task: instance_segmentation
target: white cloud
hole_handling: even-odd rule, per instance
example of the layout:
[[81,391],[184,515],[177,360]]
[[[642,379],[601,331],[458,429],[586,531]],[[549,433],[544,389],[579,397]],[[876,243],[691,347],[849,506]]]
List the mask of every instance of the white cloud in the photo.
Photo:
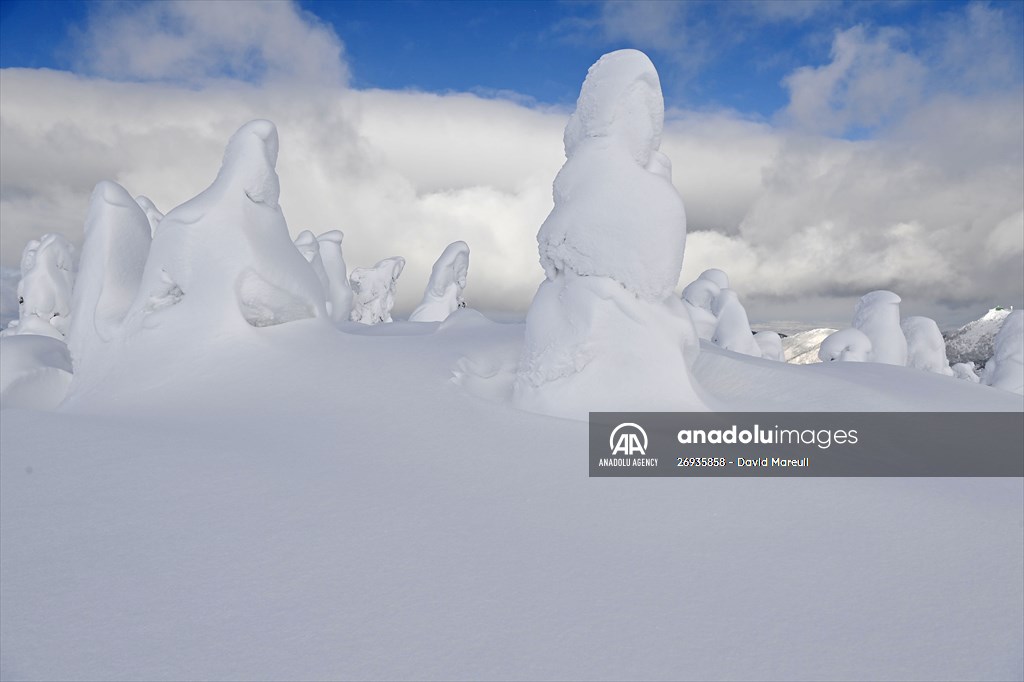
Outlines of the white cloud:
[[884,29],[871,34],[861,25],[837,33],[833,42],[830,63],[818,67],[804,66],[786,77],[784,83],[790,94],[790,102],[783,114],[784,119],[804,130],[826,133],[843,133],[854,127],[874,127],[907,110],[919,100],[926,73],[924,65],[913,55],[898,48],[897,44],[902,38],[902,32],[891,29]]
[[[215,53],[190,68],[190,83],[173,78],[178,61],[153,59],[156,82],[124,82],[43,70],[6,69],[0,72],[0,242],[3,266],[15,265],[26,240],[52,230],[79,241],[89,194],[98,180],[115,179],[135,194],[147,194],[165,211],[201,191],[214,178],[227,137],[245,121],[259,117],[274,119],[280,130],[282,203],[291,231],[343,229],[348,266],[368,265],[386,256],[403,255],[410,261],[399,285],[399,308],[407,310],[418,301],[433,261],[448,242],[463,238],[473,250],[467,299],[472,306],[525,309],[543,275],[537,262],[535,234],[551,207],[551,183],[562,162],[562,131],[568,112],[476,95],[347,90],[337,84],[345,69],[339,51],[310,49],[325,60],[317,81],[302,83],[269,77],[287,67],[285,57],[253,83],[220,78]],[[673,161],[675,182],[686,202],[690,231],[682,284],[710,266],[729,271],[753,318],[823,315],[821,321],[846,320],[852,300],[871,288],[893,288],[903,296],[909,313],[966,317],[989,303],[1021,304],[1024,294],[1024,197],[1024,94],[1019,86],[976,93],[921,92],[894,103],[878,90],[900,69],[907,69],[914,88],[919,67],[932,79],[941,60],[902,53],[895,37],[864,31],[844,34],[829,64],[796,72],[809,75],[801,86],[830,96],[793,101],[792,111],[814,112],[820,106],[830,126],[865,125],[883,113],[891,120],[871,140],[843,141],[747,119],[733,112],[670,111],[662,148]],[[289,10],[284,19],[292,43],[321,28],[291,5],[275,5],[270,11]],[[262,33],[246,43],[259,54],[284,55],[303,46],[269,48]],[[143,11],[134,30],[146,27],[149,15]]]
[[344,84],[347,80],[347,68],[342,59],[343,44],[333,30],[291,2],[283,0],[168,0],[130,4],[101,3],[93,6],[87,26],[79,37],[79,70],[115,79],[160,80],[199,83],[218,78],[237,78],[249,81],[275,81],[297,83]]
[[653,49],[666,51],[693,48],[694,37],[687,29],[688,7],[686,3],[668,2],[657,0],[613,0],[601,4],[598,22],[606,40],[614,42],[623,40]]
[[1021,28],[1019,17],[1009,16],[1006,7],[994,7],[984,2],[971,2],[962,13],[953,13],[942,17],[926,50],[926,59],[932,64],[937,77],[947,86],[952,85],[970,91],[998,88],[1012,87],[1019,82],[1024,64],[1022,59]]

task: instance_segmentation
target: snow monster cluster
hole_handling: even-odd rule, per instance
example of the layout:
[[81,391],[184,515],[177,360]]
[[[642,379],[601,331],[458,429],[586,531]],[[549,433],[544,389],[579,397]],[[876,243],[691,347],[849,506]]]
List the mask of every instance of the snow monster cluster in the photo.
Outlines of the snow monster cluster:
[[[95,185],[85,222],[85,238],[80,254],[60,235],[48,234],[27,244],[21,262],[18,317],[0,336],[0,390],[5,406],[47,408],[97,389],[131,357],[174,359],[192,344],[254,342],[265,328],[295,323],[345,331],[391,322],[396,288],[407,261],[396,255],[348,272],[342,250],[342,231],[300,232],[293,242],[279,202],[278,130],[269,120],[254,120],[242,126],[229,140],[219,172],[208,189],[164,215],[148,199],[107,180]],[[554,207],[537,234],[539,260],[545,276],[528,311],[523,345],[505,386],[513,404],[524,410],[581,419],[591,411],[649,410],[688,411],[709,409],[709,401],[691,371],[703,344],[765,360],[783,360],[782,341],[775,332],[752,333],[746,312],[723,270],[708,269],[676,296],[686,243],[686,216],[683,201],[672,182],[672,163],[660,150],[665,108],[658,73],[644,53],[627,49],[606,54],[590,68],[564,132],[565,162],[553,183]],[[1008,316],[994,343],[994,355],[979,377],[967,363],[949,365],[937,325],[925,317],[900,320],[898,295],[878,290],[863,297],[855,310],[852,327],[832,334],[820,345],[821,360],[873,362],[909,366],[1024,393],[1024,318],[1019,310]],[[433,266],[422,300],[408,318],[412,323],[440,323],[465,305],[470,248],[463,240],[447,245]]]

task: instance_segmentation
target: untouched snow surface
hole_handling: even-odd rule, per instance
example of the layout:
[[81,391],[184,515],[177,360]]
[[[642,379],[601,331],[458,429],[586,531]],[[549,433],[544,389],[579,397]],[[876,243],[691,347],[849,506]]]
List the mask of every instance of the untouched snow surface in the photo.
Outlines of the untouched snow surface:
[[[51,413],[5,409],[0,434],[0,674],[5,679],[805,679],[1020,679],[1024,671],[1024,483],[1019,479],[590,479],[587,474],[587,424],[517,411],[506,404],[525,326],[494,324],[472,310],[460,310],[442,324],[344,325],[345,334],[307,319],[232,338],[212,337],[200,353],[166,353],[156,364],[131,355],[92,400]],[[1022,396],[903,367],[836,363],[802,367],[738,355],[704,344],[693,372],[716,408],[802,410],[1024,409]],[[481,371],[453,384],[450,369],[462,363]]]

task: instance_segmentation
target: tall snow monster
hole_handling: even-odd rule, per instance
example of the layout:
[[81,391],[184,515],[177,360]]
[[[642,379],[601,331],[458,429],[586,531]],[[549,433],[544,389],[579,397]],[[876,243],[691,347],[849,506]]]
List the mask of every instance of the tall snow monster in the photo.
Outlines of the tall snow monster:
[[629,49],[606,54],[590,68],[564,134],[566,161],[553,183],[554,207],[538,233],[539,256],[546,278],[536,293],[527,316],[525,341],[513,388],[514,402],[522,409],[561,416],[584,419],[589,411],[638,410],[706,410],[690,368],[699,350],[697,333],[682,301],[673,294],[681,271],[686,235],[685,205],[671,182],[671,161],[659,151],[665,109],[657,71],[644,53]]

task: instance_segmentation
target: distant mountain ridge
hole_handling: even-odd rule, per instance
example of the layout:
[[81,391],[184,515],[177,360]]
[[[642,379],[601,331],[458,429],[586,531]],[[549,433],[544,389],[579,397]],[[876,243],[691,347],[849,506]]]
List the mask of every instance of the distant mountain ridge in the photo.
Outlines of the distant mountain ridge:
[[994,352],[993,341],[1002,324],[1013,308],[997,306],[991,309],[982,317],[966,324],[956,330],[942,333],[946,343],[947,357],[951,365],[962,362],[974,362],[979,369],[991,358]]
[[833,328],[817,328],[799,332],[783,338],[783,346],[785,361],[792,364],[810,364],[819,362],[818,350],[823,340],[837,330]]

